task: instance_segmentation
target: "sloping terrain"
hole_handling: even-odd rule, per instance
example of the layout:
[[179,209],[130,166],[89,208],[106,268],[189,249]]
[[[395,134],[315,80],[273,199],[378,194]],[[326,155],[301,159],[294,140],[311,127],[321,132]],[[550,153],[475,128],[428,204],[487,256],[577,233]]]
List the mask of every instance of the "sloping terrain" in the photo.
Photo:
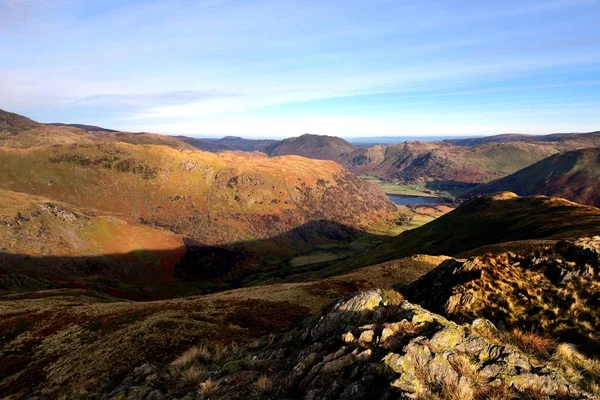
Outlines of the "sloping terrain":
[[173,273],[176,264],[187,252],[181,237],[165,230],[138,224],[112,216],[101,216],[89,215],[69,205],[44,198],[0,189],[0,291],[4,293],[48,289],[64,286],[96,288],[121,297],[151,296],[145,286],[154,287],[155,296],[167,295],[170,286],[176,286]]
[[489,143],[497,143],[520,142],[524,141],[529,142],[571,142],[588,143],[588,145],[583,147],[592,146],[597,146],[600,141],[600,131],[584,133],[558,133],[545,135],[511,134],[502,134],[477,138],[455,139],[447,139],[443,142],[464,146],[472,146]]
[[[1,296],[0,301],[0,356],[3,361],[1,391],[12,398],[34,395],[50,398],[62,395],[93,398],[194,398],[330,398],[367,399],[387,394],[388,398],[501,399],[593,398],[599,394],[600,365],[590,357],[598,343],[599,322],[591,310],[597,305],[598,239],[583,239],[534,249],[463,260],[426,256],[415,256],[364,268],[344,276],[311,282],[258,286],[204,296],[142,303],[124,302],[88,291],[56,290]],[[477,199],[463,206],[486,227],[488,236],[496,229],[508,238],[562,237],[593,230],[600,210],[546,197],[521,198],[507,195]],[[453,233],[470,243],[452,252],[479,245],[483,227],[468,238],[466,230],[472,227],[461,212]],[[330,299],[373,288],[387,289],[394,284],[411,301],[392,291],[371,291],[328,306],[322,314],[318,311]],[[446,237],[422,241],[424,247],[443,248]],[[542,209],[522,225],[523,210]],[[444,306],[459,303],[459,313],[451,314]],[[567,218],[573,223],[562,229],[555,225]],[[424,305],[447,316],[434,314],[414,304]],[[527,330],[536,320],[542,322],[535,332]],[[547,217],[548,225],[534,228],[535,218],[538,226]],[[517,224],[514,229],[498,224],[504,218],[506,225]],[[565,340],[575,344],[579,349],[559,343]],[[432,296],[438,281],[442,286]]]
[[[584,239],[539,249],[534,253],[507,254],[464,261],[449,259],[414,283],[395,286],[405,295],[389,290],[372,290],[337,302],[296,330],[276,338],[269,337],[240,348],[221,348],[209,345],[193,346],[167,365],[149,363],[141,365],[111,391],[110,396],[132,397],[141,394],[163,398],[186,398],[197,394],[200,398],[237,399],[257,397],[274,399],[291,398],[372,399],[540,399],[592,399],[600,395],[600,361],[594,359],[600,339],[597,333],[600,322],[593,313],[598,301],[597,277],[600,270],[600,238]],[[415,303],[432,307],[444,315],[438,315]]]
[[543,243],[552,243],[564,239],[573,239],[588,235],[600,235],[600,209],[571,202],[563,199],[540,196],[520,197],[513,193],[506,192],[477,198],[463,204],[454,210],[418,228],[404,232],[365,254],[350,259],[324,265],[323,270],[314,272],[316,276],[339,274],[366,265],[370,265],[420,253],[435,255],[460,256],[529,249]]
[[266,153],[272,156],[291,155],[297,155],[314,159],[341,161],[344,156],[352,152],[355,147],[342,138],[323,135],[304,134],[298,137],[289,138],[277,143],[271,145],[265,149]]
[[547,145],[524,143],[490,144],[472,147],[463,147],[440,142],[406,142],[393,145],[358,149],[344,158],[343,164],[349,169],[359,174],[368,174],[402,182],[436,182],[461,185],[485,182],[502,177],[532,164],[558,151],[552,147]]
[[597,329],[600,323],[596,310],[600,303],[600,285],[597,278],[600,273],[600,237],[563,241],[553,245],[539,247],[536,251],[523,253],[505,253],[475,257],[465,260],[450,259],[415,282],[398,288],[406,298],[430,310],[444,315],[458,322],[469,321],[481,315],[508,330],[517,329],[527,332],[534,332],[551,339],[576,344],[580,350],[591,356],[600,355],[600,336]]
[[531,166],[516,172],[504,178],[499,179],[480,186],[465,196],[469,197],[477,195],[502,191],[510,191],[522,195],[532,195],[537,194],[564,198],[582,204],[600,206],[600,148],[591,148],[560,153],[549,157]]
[[188,236],[204,244],[230,244],[238,241],[264,239],[284,233],[311,221],[325,220],[365,231],[395,222],[395,207],[379,189],[348,172],[333,162],[311,160],[299,157],[269,158],[263,155],[236,154],[230,153],[216,154],[197,151],[183,151],[161,146],[134,145],[114,143],[64,146],[39,147],[24,149],[0,148],[0,158],[3,164],[0,188],[39,195],[89,209],[115,213],[145,223],[163,227]]
[[229,357],[243,357],[240,346],[226,346],[233,342],[244,345],[264,336],[266,342],[277,339],[277,335],[298,327],[306,317],[318,314],[320,309],[332,299],[377,287],[386,288],[395,283],[408,283],[438,265],[446,257],[415,257],[366,268],[357,273],[312,283],[281,284],[246,288],[209,295],[151,302],[127,302],[86,290],[61,289],[0,296],[0,393],[10,399],[33,395],[45,398],[58,398],[62,395],[71,398],[102,398],[136,367],[148,362],[167,364],[192,345],[205,345],[221,351],[223,360]]
[[119,132],[116,130],[114,130],[101,127],[92,125],[80,124],[75,124],[55,123],[49,123],[46,125],[61,126],[66,126],[73,127],[84,130],[90,132]]

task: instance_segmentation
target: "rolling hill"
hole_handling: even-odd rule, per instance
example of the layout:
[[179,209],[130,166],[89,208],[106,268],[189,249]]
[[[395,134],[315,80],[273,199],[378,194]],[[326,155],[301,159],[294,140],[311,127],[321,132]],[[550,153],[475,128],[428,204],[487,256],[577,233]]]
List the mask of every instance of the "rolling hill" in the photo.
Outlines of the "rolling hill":
[[532,195],[537,194],[564,198],[578,203],[600,207],[600,149],[596,148],[576,150],[553,155],[533,165],[508,176],[477,187],[474,191],[470,192],[466,197],[502,191],[510,191],[522,195]]
[[259,154],[209,153],[192,150],[179,150],[164,146],[144,145],[132,145],[124,143],[96,143],[80,145],[35,147],[24,149],[0,148],[0,159],[3,165],[3,173],[0,177],[0,188],[39,195],[89,209],[113,213],[145,223],[170,229],[208,245],[229,244],[239,241],[263,239],[282,234],[311,221],[325,220],[349,226],[359,230],[370,230],[395,221],[395,208],[382,191],[345,170],[338,164],[292,156],[271,158]]
[[66,286],[70,287],[93,288],[119,297],[132,298],[160,298],[173,293],[172,287],[178,285],[173,275],[176,264],[186,253],[186,248],[180,236],[166,230],[136,223],[113,216],[89,214],[63,203],[36,196],[0,189],[0,291],[4,293],[51,289]]
[[279,143],[279,140],[261,139],[248,139],[232,136],[228,136],[218,139],[214,139],[206,138],[202,139],[198,138],[183,136],[175,136],[180,140],[198,149],[206,151],[215,152],[229,151],[262,152],[266,153],[266,149],[270,146]]
[[321,135],[305,134],[298,137],[289,138],[277,143],[273,143],[265,149],[266,153],[272,156],[291,155],[297,155],[314,159],[341,161],[344,156],[352,152],[354,148],[350,143],[343,139],[336,137]]

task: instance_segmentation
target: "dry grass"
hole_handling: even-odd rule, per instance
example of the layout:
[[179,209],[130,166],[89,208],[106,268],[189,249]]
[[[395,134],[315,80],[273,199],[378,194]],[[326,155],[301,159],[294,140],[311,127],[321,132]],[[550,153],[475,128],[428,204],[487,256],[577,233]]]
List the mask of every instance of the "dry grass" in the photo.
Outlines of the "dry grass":
[[552,364],[558,368],[567,380],[578,385],[596,396],[600,396],[600,361],[596,359],[592,359],[585,356],[576,349],[576,347],[570,344],[563,343],[557,346],[552,358]]
[[206,345],[199,346],[195,346],[187,350],[170,364],[174,367],[182,368],[192,364],[197,360],[205,361],[211,359],[211,355]]
[[199,398],[202,399],[206,399],[218,392],[221,386],[210,378],[199,384],[198,390],[197,393]]
[[182,370],[179,377],[179,385],[183,388],[188,388],[197,387],[204,378],[206,374],[206,369],[192,365]]
[[261,375],[258,379],[255,384],[255,391],[258,395],[262,395],[269,392],[273,390],[274,384],[273,386],[273,381],[268,377],[265,375]]
[[534,333],[532,332],[525,332],[516,328],[504,335],[508,342],[512,344],[527,355],[544,360],[551,356],[557,347],[556,341]]

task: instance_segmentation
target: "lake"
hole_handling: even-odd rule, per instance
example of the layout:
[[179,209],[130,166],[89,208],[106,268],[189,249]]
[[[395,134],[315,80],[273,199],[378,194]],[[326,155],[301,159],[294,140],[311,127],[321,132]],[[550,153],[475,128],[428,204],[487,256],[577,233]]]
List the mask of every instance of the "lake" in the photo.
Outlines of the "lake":
[[427,204],[448,204],[448,201],[446,199],[437,197],[417,196],[407,195],[397,195],[387,194],[387,197],[394,203],[398,205],[404,205]]

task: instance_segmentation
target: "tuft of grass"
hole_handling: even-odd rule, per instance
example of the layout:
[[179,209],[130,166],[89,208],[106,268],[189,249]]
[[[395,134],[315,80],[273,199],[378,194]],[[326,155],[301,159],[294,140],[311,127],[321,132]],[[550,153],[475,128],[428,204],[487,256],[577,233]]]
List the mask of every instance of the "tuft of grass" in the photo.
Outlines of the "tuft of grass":
[[269,392],[273,390],[274,384],[273,386],[273,381],[268,377],[265,375],[261,375],[258,379],[255,384],[255,390],[258,395],[262,395]]
[[198,386],[198,390],[197,393],[199,398],[202,399],[206,399],[215,394],[220,389],[220,385],[209,378],[203,382]]
[[554,352],[557,346],[556,342],[553,340],[531,332],[524,332],[516,328],[506,335],[509,342],[514,345],[526,354],[544,360],[548,359]]
[[198,367],[193,365],[182,370],[179,379],[179,385],[184,388],[197,387],[204,378],[206,374],[205,368]]
[[183,368],[194,363],[196,360],[207,361],[211,359],[211,354],[206,346],[202,345],[203,346],[195,346],[187,350],[171,363],[172,366],[179,368]]
[[600,361],[596,359],[591,359],[580,353],[574,345],[566,343],[562,343],[557,346],[551,359],[553,364],[558,368],[568,381],[578,385],[596,396],[600,396]]

